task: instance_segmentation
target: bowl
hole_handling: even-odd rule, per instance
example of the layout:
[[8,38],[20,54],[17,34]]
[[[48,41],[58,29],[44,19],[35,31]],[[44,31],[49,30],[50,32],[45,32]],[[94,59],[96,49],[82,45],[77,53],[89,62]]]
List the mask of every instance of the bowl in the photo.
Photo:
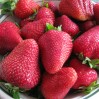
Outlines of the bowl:
[[[75,94],[76,93],[71,93],[67,95],[65,99],[97,99],[97,98],[99,95],[99,88],[96,89],[89,94],[86,95],[82,93],[77,93]],[[13,99],[7,92],[6,88],[4,87],[2,83],[0,83],[0,99]],[[13,20],[17,22],[20,21],[16,18],[8,15],[1,15],[0,18],[0,23],[4,21],[9,20],[13,21]],[[27,94],[29,93],[23,93],[25,94],[20,93],[20,95],[21,99],[37,99],[31,95]],[[55,2],[56,5],[58,6],[58,5],[60,1],[61,0],[53,0],[51,1]],[[40,5],[42,1],[42,0],[33,0],[39,3]],[[94,2],[98,2],[98,0],[93,0]],[[0,60],[2,57],[3,56],[0,56]],[[99,77],[98,79],[98,84],[99,82]],[[45,1],[49,1],[51,0],[47,0]]]

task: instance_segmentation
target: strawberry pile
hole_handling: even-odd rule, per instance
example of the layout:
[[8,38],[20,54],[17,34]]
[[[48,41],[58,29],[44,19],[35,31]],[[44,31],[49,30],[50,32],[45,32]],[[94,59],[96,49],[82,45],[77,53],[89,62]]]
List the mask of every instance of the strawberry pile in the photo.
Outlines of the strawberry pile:
[[42,6],[32,0],[7,0],[2,4],[1,13],[4,14],[10,14],[20,19],[19,26],[18,26],[13,22],[7,21],[0,23],[0,53],[3,57],[0,63],[0,80],[8,90],[9,94],[13,96],[16,99],[20,99],[18,92],[23,90],[27,92],[34,89],[38,90],[39,88],[39,93],[46,99],[63,99],[67,96],[69,92],[73,91],[90,93],[95,88],[99,87],[99,84],[97,83],[98,75],[97,71],[99,70],[99,3],[95,4],[90,0],[61,0],[57,8],[53,1],[48,1],[50,2],[43,1]]

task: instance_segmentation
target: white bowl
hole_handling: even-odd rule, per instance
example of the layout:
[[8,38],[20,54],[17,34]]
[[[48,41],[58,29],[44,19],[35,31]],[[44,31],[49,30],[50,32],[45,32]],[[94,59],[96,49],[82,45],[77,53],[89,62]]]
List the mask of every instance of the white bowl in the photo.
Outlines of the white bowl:
[[[96,97],[99,97],[99,88],[96,89],[89,94],[87,95],[80,93],[75,94],[71,94],[67,95],[65,99],[99,99]],[[3,90],[2,87],[1,87],[0,88],[0,99],[14,99],[6,93],[7,92]],[[0,16],[0,23],[4,21],[9,20],[13,21],[14,20],[18,21],[18,20],[10,16],[4,15],[2,16]],[[33,96],[29,96],[26,94],[20,94],[21,99],[37,99],[32,97]],[[58,7],[58,5],[60,0],[51,0],[53,1],[55,2]],[[39,5],[42,1],[43,0],[33,0],[39,3]],[[98,1],[99,3],[99,0],[92,0],[96,2]],[[50,1],[50,0],[46,0],[46,1]],[[0,84],[0,86],[1,86],[3,85]],[[99,83],[99,78],[98,81]]]

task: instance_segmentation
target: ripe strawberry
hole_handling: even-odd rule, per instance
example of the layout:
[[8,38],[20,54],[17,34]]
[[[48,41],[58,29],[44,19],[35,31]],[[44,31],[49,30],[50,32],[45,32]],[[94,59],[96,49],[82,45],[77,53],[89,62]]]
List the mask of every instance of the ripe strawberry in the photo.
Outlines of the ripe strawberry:
[[75,83],[73,87],[75,89],[79,89],[81,87],[85,86],[89,86],[92,82],[96,81],[98,77],[97,72],[93,69],[84,64],[83,64],[77,59],[75,58],[71,60],[70,65],[73,69],[74,68],[77,73],[78,77],[76,82]]
[[55,20],[55,16],[53,12],[53,10],[52,12],[50,8],[42,7],[38,10],[37,16],[36,14],[35,20],[38,20],[44,18],[49,18],[53,20],[54,21]]
[[72,86],[73,86],[77,79],[77,74],[73,68],[69,67],[65,68],[63,68],[59,71],[57,73],[53,74],[44,73],[42,80],[41,87],[41,91],[43,95],[45,98],[46,99],[64,99],[65,97],[68,93]]
[[94,16],[97,24],[99,24],[99,3],[96,3],[93,7],[94,12]]
[[69,34],[65,32],[56,30],[49,30],[49,31],[42,35],[39,40],[38,43],[40,48],[41,54],[41,59],[45,69],[48,73],[53,74],[59,71],[62,67],[65,62],[69,57],[71,53],[72,49],[72,40]]
[[32,38],[36,40],[37,42],[39,38],[45,31],[46,27],[46,23],[54,24],[53,23],[53,21],[52,20],[47,18],[44,18],[37,21],[34,21],[27,24],[21,29],[21,34],[24,39]]
[[60,5],[59,3],[59,7],[60,13],[64,14],[73,18],[79,20],[83,21],[91,19],[93,16],[93,5],[91,1],[92,0],[61,0]]
[[19,44],[19,45],[15,47],[15,49],[3,60],[0,65],[0,74],[3,80],[8,81],[6,82],[13,84],[11,85],[18,86],[20,88],[26,89],[30,89],[37,85],[39,81],[40,77],[40,71],[38,62],[39,50],[38,45],[35,40],[31,39],[26,39],[28,40],[25,40],[20,43]]
[[40,6],[35,2],[32,0],[19,0],[16,5],[16,7],[14,11],[15,15],[20,18],[27,18],[28,17],[36,11],[34,10],[38,10]]
[[3,3],[2,10],[2,12],[0,13],[4,14],[8,14],[6,13],[12,14],[14,11],[15,16],[19,17],[17,18],[23,18],[21,19],[26,18],[28,17],[36,11],[34,10],[38,10],[40,7],[37,3],[32,0],[6,0],[5,2],[3,1],[0,2]]
[[89,21],[79,22],[78,24],[80,28],[81,31],[83,32],[87,31],[96,25],[96,22],[91,20],[87,20]]
[[7,21],[0,24],[0,54],[4,55],[5,54],[8,52],[13,50],[15,46],[18,46],[16,45],[22,41],[22,39],[20,35],[20,31],[18,27],[13,23],[9,21]]
[[65,33],[66,32],[72,36],[74,36],[79,33],[79,28],[76,23],[73,22],[70,18],[65,15],[62,15],[62,16],[56,19],[56,26],[62,25],[62,29]]
[[47,1],[49,2],[45,2],[45,6],[48,5],[48,9],[49,8],[53,11],[55,15],[59,14],[59,12],[58,8],[54,2],[52,1]]
[[73,49],[75,54],[79,54],[82,53],[84,57],[88,57],[94,59],[98,59],[99,57],[99,26],[96,26],[92,28],[87,31],[77,38],[74,42],[74,47],[73,45],[74,48]]

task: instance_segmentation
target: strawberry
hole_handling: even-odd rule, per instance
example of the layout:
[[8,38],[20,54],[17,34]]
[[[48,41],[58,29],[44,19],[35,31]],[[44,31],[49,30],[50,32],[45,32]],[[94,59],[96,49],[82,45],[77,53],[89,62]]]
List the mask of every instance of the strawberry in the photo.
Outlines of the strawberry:
[[53,11],[55,15],[59,14],[59,12],[58,8],[54,2],[52,1],[47,1],[49,2],[45,2],[45,6],[48,5],[48,9],[49,8]]
[[75,58],[73,59],[72,59],[70,63],[70,67],[74,68],[77,73],[78,77],[76,82],[75,83],[73,87],[75,89],[79,89],[81,87],[86,86],[86,87],[90,85],[92,82],[97,81],[98,76],[96,71],[93,69],[84,64],[80,63],[82,62]]
[[74,44],[73,48],[74,46],[73,51],[76,55],[77,53],[77,55],[82,53],[84,57],[87,57],[93,59],[98,59],[99,57],[99,49],[98,51],[99,47],[99,26],[96,26],[92,28],[85,32],[74,41]]
[[32,0],[19,0],[14,11],[15,15],[20,18],[25,18],[29,16],[35,12],[35,10],[38,10],[39,9],[39,5],[35,2]]
[[80,22],[78,24],[79,26],[81,31],[83,32],[87,31],[96,25],[96,22],[91,20],[86,20],[88,21]]
[[57,73],[53,74],[44,73],[41,84],[41,91],[43,95],[45,98],[46,99],[64,99],[66,95],[67,95],[69,91],[76,81],[77,79],[77,74],[75,70],[71,67],[66,67],[68,68],[63,68],[59,71]]
[[60,13],[64,14],[73,18],[79,20],[83,21],[91,19],[93,16],[93,5],[91,1],[92,0],[61,0],[59,5],[59,9]]
[[21,29],[21,34],[24,39],[32,38],[36,40],[37,42],[39,38],[45,31],[46,27],[46,23],[54,24],[53,23],[53,21],[52,20],[47,18],[44,18],[37,21],[34,21],[27,24]]
[[44,18],[49,18],[53,20],[54,21],[55,20],[55,16],[53,12],[50,8],[42,7],[38,10],[37,16],[36,14],[35,20],[38,20]]
[[69,34],[65,32],[56,30],[50,30],[44,34],[39,38],[38,43],[40,48],[41,54],[41,59],[45,69],[48,73],[53,74],[59,71],[62,67],[65,62],[69,57],[71,53],[72,49],[72,40]]
[[97,3],[93,6],[94,16],[97,24],[99,24],[99,3]]
[[12,51],[14,48],[14,47],[18,45],[18,42],[19,44],[22,40],[21,36],[20,35],[20,31],[18,27],[13,23],[9,21],[6,21],[0,24],[0,54],[3,55],[7,53],[8,52]]
[[38,62],[39,50],[38,45],[35,40],[31,39],[26,39],[28,40],[25,40],[18,44],[12,52],[1,62],[0,67],[0,74],[3,80],[4,80],[11,84],[20,88],[26,89],[30,89],[34,87],[38,84],[40,77],[40,71]]
[[[29,17],[29,16],[35,12],[36,9],[37,11],[40,7],[37,3],[32,0],[9,0],[5,2],[2,7],[2,14],[4,14],[8,13],[12,14],[13,11],[16,17],[17,15],[17,17],[22,19],[25,18]],[[1,2],[3,2],[2,0]]]
[[79,28],[76,23],[73,22],[70,18],[65,15],[62,15],[62,16],[56,19],[56,26],[62,25],[62,29],[65,33],[66,32],[72,36],[74,36],[79,33]]

